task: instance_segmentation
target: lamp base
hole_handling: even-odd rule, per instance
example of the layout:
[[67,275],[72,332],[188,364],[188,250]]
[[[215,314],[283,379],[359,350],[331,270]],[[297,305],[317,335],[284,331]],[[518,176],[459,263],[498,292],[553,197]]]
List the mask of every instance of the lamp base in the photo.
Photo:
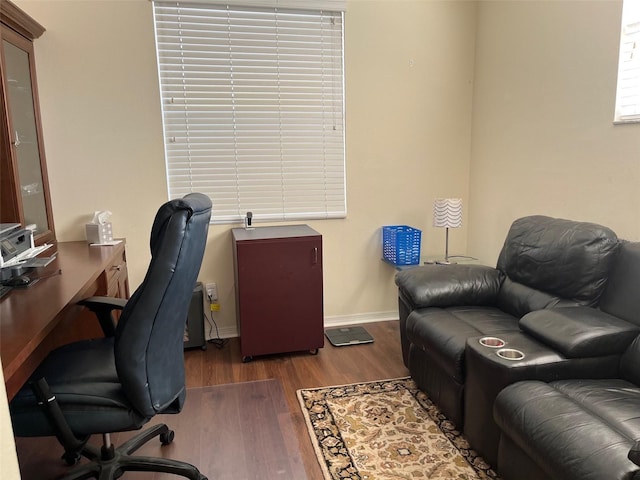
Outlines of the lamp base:
[[435,263],[439,265],[446,265],[457,264],[457,262],[448,260],[449,259],[445,259],[443,260],[437,260]]

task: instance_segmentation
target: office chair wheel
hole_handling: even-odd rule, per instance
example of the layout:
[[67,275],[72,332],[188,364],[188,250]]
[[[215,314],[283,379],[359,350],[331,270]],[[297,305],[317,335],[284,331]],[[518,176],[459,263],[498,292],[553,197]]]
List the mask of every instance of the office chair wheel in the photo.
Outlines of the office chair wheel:
[[79,461],[81,457],[80,453],[78,452],[65,452],[60,458],[64,461],[65,465],[70,466],[76,465]]
[[168,432],[160,434],[160,436],[159,437],[162,445],[167,445],[173,442],[175,436],[175,432],[172,430],[168,430]]

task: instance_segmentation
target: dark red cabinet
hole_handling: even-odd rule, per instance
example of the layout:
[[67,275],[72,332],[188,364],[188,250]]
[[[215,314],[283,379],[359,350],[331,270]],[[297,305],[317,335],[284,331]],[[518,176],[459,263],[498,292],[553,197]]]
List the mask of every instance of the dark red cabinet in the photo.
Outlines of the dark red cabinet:
[[323,315],[322,235],[306,225],[262,227],[251,229],[236,228],[232,230],[235,277],[236,306],[242,357],[246,361],[257,355],[309,350],[314,353],[324,345]]

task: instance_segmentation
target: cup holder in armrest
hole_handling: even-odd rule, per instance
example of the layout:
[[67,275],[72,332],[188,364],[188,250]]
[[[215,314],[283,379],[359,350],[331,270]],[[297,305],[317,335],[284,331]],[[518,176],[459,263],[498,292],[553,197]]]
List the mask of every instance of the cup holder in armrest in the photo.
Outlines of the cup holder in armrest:
[[493,348],[499,348],[503,347],[507,344],[504,340],[497,337],[492,337],[488,336],[490,337],[483,337],[479,339],[479,343],[484,346],[486,347]]
[[504,348],[497,351],[497,355],[504,359],[516,361],[514,360],[521,360],[526,356],[523,352],[519,350],[507,348]]

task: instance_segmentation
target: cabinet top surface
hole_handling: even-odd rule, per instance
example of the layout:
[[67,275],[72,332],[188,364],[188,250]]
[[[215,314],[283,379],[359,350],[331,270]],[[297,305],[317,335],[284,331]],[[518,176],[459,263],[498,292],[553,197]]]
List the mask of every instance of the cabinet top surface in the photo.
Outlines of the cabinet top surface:
[[284,238],[297,237],[318,236],[321,234],[307,225],[292,225],[290,226],[256,227],[251,229],[239,228],[232,229],[233,238],[238,241]]

